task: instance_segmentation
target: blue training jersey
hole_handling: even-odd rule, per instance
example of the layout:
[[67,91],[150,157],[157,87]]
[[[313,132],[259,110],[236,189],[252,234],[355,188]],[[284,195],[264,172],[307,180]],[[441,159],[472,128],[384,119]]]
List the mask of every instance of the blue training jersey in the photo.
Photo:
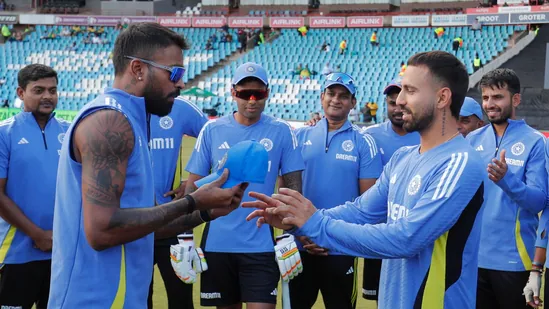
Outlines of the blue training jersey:
[[51,284],[48,309],[75,308],[120,308],[143,309],[147,308],[147,298],[153,270],[153,249],[154,237],[153,233],[129,243],[99,251],[94,250],[89,244],[84,229],[82,199],[82,165],[73,159],[72,151],[72,136],[74,128],[82,119],[99,110],[112,109],[124,114],[132,127],[134,136],[134,147],[129,159],[124,190],[121,197],[120,208],[145,208],[154,206],[154,187],[150,153],[148,147],[148,125],[144,99],[132,96],[118,89],[106,88],[105,93],[83,107],[74,120],[63,143],[59,165],[54,220]]
[[[21,112],[16,115],[0,122],[0,178],[6,179],[5,193],[20,209],[30,221],[43,230],[52,230],[58,161],[62,142],[69,123],[54,117],[55,113],[51,115],[43,131],[31,112]],[[34,247],[34,243],[30,237],[0,218],[0,264],[20,264],[34,261],[51,259],[51,252],[44,252]],[[30,193],[27,189],[32,181],[36,182]]]
[[362,132],[371,134],[374,138],[381,154],[383,166],[387,164],[395,151],[404,146],[414,146],[420,144],[420,135],[416,132],[412,132],[402,136],[396,133],[393,129],[390,121],[385,121],[387,122],[366,127]]
[[452,309],[475,308],[476,296],[478,245],[479,247],[481,207],[483,199],[483,167],[477,154],[461,135],[422,154],[419,153],[419,146],[403,147],[395,153],[375,185],[354,201],[328,210],[319,210],[294,234],[310,236],[311,240],[320,246],[352,256],[383,259],[380,284],[379,308],[403,309],[418,308],[441,308]]
[[173,187],[173,183],[183,136],[188,135],[196,138],[203,126],[209,120],[196,105],[179,97],[175,101],[171,113],[163,118],[152,114],[150,123],[151,137],[149,144],[152,153],[156,203],[159,204],[169,203],[172,199],[170,196],[164,197],[165,193],[171,191]]
[[[248,196],[248,192],[253,191],[269,195],[273,193],[279,172],[283,175],[305,169],[294,131],[285,121],[263,114],[258,122],[250,126],[241,125],[235,120],[234,115],[231,114],[220,118],[209,121],[203,128],[199,135],[193,152],[186,168],[189,173],[205,176],[218,169],[218,165],[229,148],[242,141],[249,140],[255,140],[264,145],[268,152],[269,158],[269,169],[264,184],[251,183],[245,193],[242,202],[254,200]],[[239,207],[228,215],[209,222],[206,226],[202,237],[203,250],[211,252],[244,253],[250,253],[273,252],[274,240],[270,227],[265,225],[258,229],[255,222],[247,222],[246,218],[254,209]]]
[[[545,208],[540,218],[537,234],[536,247],[547,248],[548,240],[549,238],[547,234],[549,221],[549,194],[547,197]],[[546,171],[549,178],[549,142],[546,138],[545,143],[546,143],[545,147],[546,167]],[[545,268],[549,267],[549,259],[546,259]],[[548,190],[549,193],[549,187]]]
[[[492,125],[485,126],[470,133],[467,138],[473,147],[481,156],[484,167],[485,189],[484,213],[479,258],[479,267],[502,271],[521,271],[530,270],[535,249],[536,230],[538,226],[538,213],[545,208],[547,189],[547,175],[545,169],[545,137],[539,132],[527,125],[524,121],[508,120],[509,123],[503,137],[497,137]],[[486,169],[493,158],[500,159],[500,152],[506,149],[506,159],[508,170],[503,179],[496,183],[489,179]]]

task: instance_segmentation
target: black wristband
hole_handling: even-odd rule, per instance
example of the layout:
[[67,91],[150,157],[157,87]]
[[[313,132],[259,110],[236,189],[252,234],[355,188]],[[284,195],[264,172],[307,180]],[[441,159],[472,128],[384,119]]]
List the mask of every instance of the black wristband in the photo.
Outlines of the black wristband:
[[188,202],[189,209],[188,210],[188,214],[189,214],[193,213],[196,209],[196,203],[193,197],[189,194],[188,194],[184,196],[184,200],[185,198]]
[[200,217],[204,222],[208,222],[212,221],[212,219],[208,210],[203,210],[199,212],[200,216]]

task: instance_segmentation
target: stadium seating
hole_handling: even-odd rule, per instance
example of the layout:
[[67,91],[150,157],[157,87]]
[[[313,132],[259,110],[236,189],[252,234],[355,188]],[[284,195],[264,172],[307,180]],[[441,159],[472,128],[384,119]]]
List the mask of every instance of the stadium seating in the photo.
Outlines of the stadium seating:
[[[112,27],[106,27],[104,33],[101,37],[106,40],[107,44],[86,44],[82,42],[86,34],[72,37],[59,37],[62,26],[37,26],[35,31],[26,37],[23,42],[10,41],[0,48],[0,74],[6,81],[6,86],[0,88],[0,98],[9,100],[12,107],[16,97],[15,88],[18,70],[30,63],[43,63],[53,67],[59,72],[59,92],[60,96],[58,109],[65,109],[78,110],[87,102],[100,93],[103,88],[111,83],[114,77],[112,64],[110,57],[114,42],[119,32]],[[191,80],[237,50],[239,44],[235,42],[214,44],[215,51],[204,51],[205,40],[218,30],[210,28],[178,28],[173,30],[186,36],[192,45],[191,49],[185,52],[185,66],[187,70],[184,77],[185,82]],[[58,35],[57,39],[40,39],[54,29]],[[69,49],[73,42],[77,42],[77,51],[71,51]],[[236,39],[236,32],[232,35]]]
[[[464,40],[464,45],[457,55],[466,64],[469,74],[473,72],[472,63],[476,52],[484,63],[491,60],[506,48],[509,37],[517,30],[524,29],[523,25],[484,27],[482,32],[478,31],[474,32],[467,27],[448,28],[443,38],[436,40],[433,35],[434,28],[331,29],[311,29],[306,37],[302,37],[294,30],[282,30],[281,36],[272,43],[259,47],[227,66],[197,85],[218,95],[208,98],[193,98],[201,108],[211,108],[216,106],[219,113],[224,114],[235,109],[230,93],[230,77],[238,65],[248,61],[260,63],[266,68],[270,75],[271,98],[265,112],[285,119],[300,120],[308,119],[310,112],[320,111],[319,90],[324,78],[319,74],[325,64],[329,62],[332,67],[340,66],[340,70],[352,75],[358,85],[357,99],[360,108],[370,100],[376,101],[380,108],[378,112],[385,116],[385,106],[382,91],[389,81],[398,76],[400,69],[400,63],[416,52],[434,50],[443,50],[451,52],[452,39],[459,34]],[[295,69],[298,64],[307,65],[310,69],[319,73],[308,80],[302,80],[288,72]],[[370,45],[369,38],[373,30],[377,30],[380,45],[376,48]],[[348,49],[345,55],[339,55],[338,47],[342,38],[348,41]],[[323,42],[330,43],[332,50],[328,53],[319,50]]]

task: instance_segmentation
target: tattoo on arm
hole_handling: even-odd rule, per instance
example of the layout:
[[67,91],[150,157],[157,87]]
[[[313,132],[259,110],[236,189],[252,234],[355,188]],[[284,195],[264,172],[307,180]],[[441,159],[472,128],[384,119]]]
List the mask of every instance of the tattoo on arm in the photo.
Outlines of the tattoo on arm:
[[162,239],[174,236],[185,232],[191,230],[200,224],[204,223],[200,217],[200,211],[194,211],[193,213],[188,215],[184,215],[172,221],[168,224],[159,229],[155,233],[155,239]]
[[283,175],[282,175],[284,186],[284,187],[297,191],[301,193],[302,191],[302,172],[300,171],[296,171]]
[[84,194],[87,202],[100,206],[107,207],[119,207],[119,200],[123,192],[126,175],[127,162],[134,146],[134,135],[131,126],[125,116],[118,112],[114,111],[106,111],[104,112],[98,112],[86,128],[81,128],[87,130],[83,132],[86,141],[82,145],[81,151],[83,166],[83,177],[86,187]]

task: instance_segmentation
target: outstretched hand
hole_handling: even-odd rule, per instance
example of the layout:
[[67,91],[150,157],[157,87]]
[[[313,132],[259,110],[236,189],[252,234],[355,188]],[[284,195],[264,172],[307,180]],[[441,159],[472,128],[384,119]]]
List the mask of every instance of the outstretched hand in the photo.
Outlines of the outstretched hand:
[[317,210],[312,203],[298,192],[287,188],[279,188],[279,194],[274,194],[270,197],[256,192],[250,192],[250,196],[259,200],[257,201],[243,203],[242,207],[259,208],[248,216],[247,220],[251,220],[252,218],[259,217],[258,222],[258,226],[265,223],[278,228],[286,230],[293,226],[302,227],[305,223]]
[[[249,183],[243,183],[236,185],[231,188],[223,189],[220,187],[227,181],[229,174],[229,170],[224,168],[223,174],[216,180],[210,183],[203,185],[194,192],[190,194],[196,202],[196,209],[201,210],[215,209],[217,208],[226,210],[230,212],[239,206],[245,191]],[[225,215],[224,213],[219,215]]]

